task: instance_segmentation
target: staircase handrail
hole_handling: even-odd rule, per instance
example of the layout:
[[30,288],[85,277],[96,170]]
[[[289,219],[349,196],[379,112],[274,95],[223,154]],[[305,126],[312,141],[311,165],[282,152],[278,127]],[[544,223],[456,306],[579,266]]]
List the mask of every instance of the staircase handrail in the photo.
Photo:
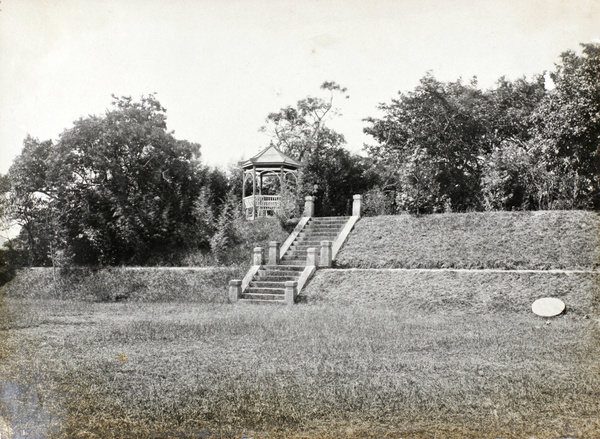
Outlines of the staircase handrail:
[[300,220],[296,226],[293,231],[288,237],[285,242],[281,245],[280,250],[280,257],[283,257],[294,241],[301,232],[311,218],[311,217],[307,216],[303,216]]
[[332,260],[335,260],[337,254],[345,242],[351,231],[356,223],[360,218],[360,216],[350,216],[341,232],[338,235],[332,247]]

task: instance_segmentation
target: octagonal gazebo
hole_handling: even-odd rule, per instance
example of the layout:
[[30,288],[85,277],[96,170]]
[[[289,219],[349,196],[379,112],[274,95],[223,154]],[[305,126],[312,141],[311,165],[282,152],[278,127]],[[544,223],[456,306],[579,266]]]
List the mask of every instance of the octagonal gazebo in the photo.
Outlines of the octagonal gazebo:
[[[297,183],[299,169],[303,166],[300,162],[286,155],[273,145],[271,145],[253,157],[240,163],[243,170],[243,181],[242,188],[243,208],[247,219],[254,219],[258,217],[272,216],[282,208],[282,196],[287,187],[290,176]],[[263,185],[266,178],[278,178],[279,194],[263,194]],[[252,195],[246,197],[246,183],[252,181]]]

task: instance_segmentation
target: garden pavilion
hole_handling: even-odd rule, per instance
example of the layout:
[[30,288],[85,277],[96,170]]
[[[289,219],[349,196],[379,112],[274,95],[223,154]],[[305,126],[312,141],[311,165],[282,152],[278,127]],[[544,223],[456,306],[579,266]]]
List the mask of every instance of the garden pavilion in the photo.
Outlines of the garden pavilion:
[[[291,182],[289,178],[293,178],[293,183],[297,184],[299,170],[303,165],[298,161],[284,154],[272,144],[253,157],[240,163],[243,170],[243,183],[242,188],[243,208],[247,219],[253,220],[258,217],[271,216],[282,208],[282,201],[287,187]],[[249,181],[252,186],[252,195],[246,197],[246,186]],[[263,195],[263,191],[272,193]],[[279,194],[272,194],[276,190]],[[267,184],[267,179],[272,179]]]

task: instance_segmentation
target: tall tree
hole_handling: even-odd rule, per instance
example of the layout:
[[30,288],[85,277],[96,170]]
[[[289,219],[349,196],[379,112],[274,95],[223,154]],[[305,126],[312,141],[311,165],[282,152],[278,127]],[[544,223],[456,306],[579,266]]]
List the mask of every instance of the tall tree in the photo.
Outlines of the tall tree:
[[539,144],[544,146],[544,152],[549,161],[549,167],[556,173],[564,176],[565,181],[570,180],[569,188],[563,184],[563,192],[555,195],[556,199],[564,200],[559,207],[600,207],[600,43],[582,44],[582,54],[578,55],[573,51],[564,52],[561,56],[561,61],[550,74],[555,87],[549,91],[532,116],[534,138]]
[[336,83],[325,81],[320,88],[329,92],[329,98],[308,97],[298,101],[296,107],[288,106],[268,115],[266,120],[267,124],[260,129],[270,135],[279,149],[301,161],[305,161],[318,149],[337,147],[344,144],[345,140],[343,135],[326,126],[326,122],[333,116],[339,114],[334,105],[334,95],[339,94],[345,94],[347,90]]
[[348,98],[347,89],[334,82],[324,82],[320,88],[328,93],[328,98],[309,97],[299,100],[295,107],[288,106],[275,113],[270,113],[266,119],[267,125],[260,129],[271,136],[275,145],[284,152],[304,163],[299,193],[300,199],[312,192],[316,183],[321,200],[317,202],[323,208],[319,215],[342,215],[347,213],[347,206],[353,194],[361,192],[369,186],[364,159],[350,153],[344,148],[345,142],[344,136],[326,125],[331,118],[340,114],[334,104],[335,97],[340,95]]
[[416,89],[406,94],[402,93],[389,104],[382,104],[378,107],[384,114],[382,118],[366,118],[371,125],[363,130],[375,139],[377,144],[366,147],[370,156],[387,170],[388,183],[395,184],[401,196],[400,207],[411,211],[422,212],[440,211],[449,208],[463,210],[478,207],[480,202],[479,182],[480,178],[479,156],[490,147],[487,138],[487,125],[485,115],[485,97],[477,87],[475,80],[465,85],[461,81],[442,83],[428,73],[420,82]]
[[503,141],[510,140],[527,141],[531,136],[531,130],[534,126],[531,116],[546,95],[544,75],[535,75],[530,82],[525,78],[519,78],[513,82],[502,76],[496,83],[494,87],[485,92],[486,99],[484,116],[487,120],[488,131],[487,136],[493,147],[499,147]]
[[[52,214],[52,224],[61,224],[61,240],[76,262],[113,264],[141,261],[150,250],[163,246],[185,245],[193,219],[193,204],[200,191],[204,171],[199,162],[200,145],[178,140],[166,129],[166,112],[154,96],[147,96],[136,102],[128,97],[114,98],[113,107],[101,116],[91,116],[77,120],[73,127],[63,132],[56,144],[26,139],[24,151],[11,167],[10,174],[15,193],[22,208],[27,208],[30,199],[36,199],[35,194],[44,194],[45,206]],[[35,222],[38,226],[42,222],[38,211]]]

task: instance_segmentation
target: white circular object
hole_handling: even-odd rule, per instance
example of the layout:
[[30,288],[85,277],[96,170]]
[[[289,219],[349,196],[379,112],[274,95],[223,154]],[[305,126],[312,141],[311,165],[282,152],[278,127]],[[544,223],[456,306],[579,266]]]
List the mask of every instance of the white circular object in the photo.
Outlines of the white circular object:
[[560,314],[564,311],[566,307],[563,301],[559,299],[555,298],[542,298],[535,301],[532,305],[532,311],[536,314],[543,317],[552,317],[556,316]]

